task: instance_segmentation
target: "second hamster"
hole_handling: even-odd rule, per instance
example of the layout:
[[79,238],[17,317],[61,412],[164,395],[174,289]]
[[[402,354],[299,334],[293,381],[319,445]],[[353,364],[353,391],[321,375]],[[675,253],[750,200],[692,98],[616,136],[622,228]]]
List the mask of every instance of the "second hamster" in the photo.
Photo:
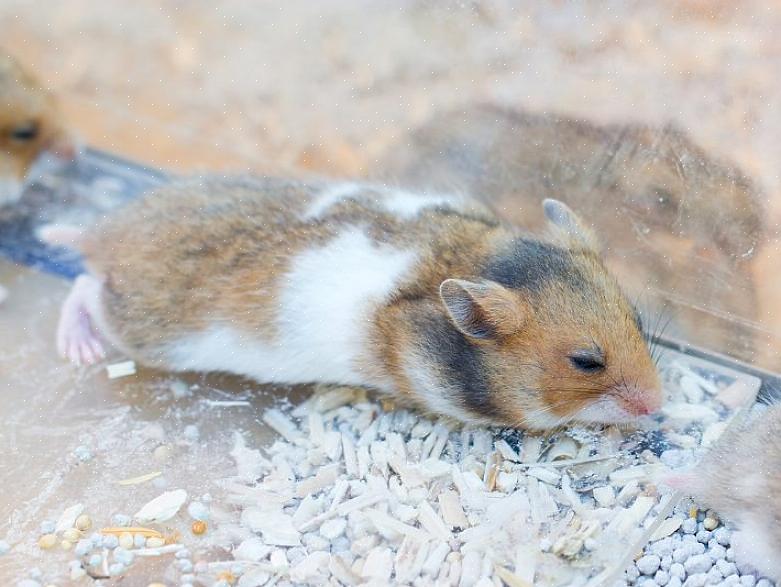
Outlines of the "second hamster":
[[747,564],[777,581],[781,581],[781,404],[765,408],[754,408],[760,412],[743,421],[741,425],[726,432],[714,448],[708,452],[694,470],[673,473],[664,480],[667,484],[690,494],[704,506],[714,509],[718,515],[735,527],[731,541],[737,561]]
[[567,206],[553,199],[544,202],[550,235],[543,239],[504,226],[478,204],[444,197],[423,197],[371,185],[244,178],[209,178],[179,182],[157,189],[84,234],[67,227],[50,227],[41,232],[47,241],[68,242],[84,253],[88,274],[79,277],[63,307],[58,334],[59,350],[75,362],[95,362],[103,353],[102,338],[141,363],[169,370],[222,371],[243,375],[261,382],[296,383],[318,382],[366,386],[412,402],[426,410],[465,421],[541,429],[553,428],[571,422],[626,423],[660,408],[662,391],[636,312],[600,259],[593,235]]
[[31,74],[22,67],[17,60],[0,50],[0,206],[12,203],[18,199],[22,192],[24,183],[33,168],[34,164],[43,154],[50,153],[59,159],[68,160],[75,156],[77,149],[73,140],[63,124],[63,117],[55,97]]

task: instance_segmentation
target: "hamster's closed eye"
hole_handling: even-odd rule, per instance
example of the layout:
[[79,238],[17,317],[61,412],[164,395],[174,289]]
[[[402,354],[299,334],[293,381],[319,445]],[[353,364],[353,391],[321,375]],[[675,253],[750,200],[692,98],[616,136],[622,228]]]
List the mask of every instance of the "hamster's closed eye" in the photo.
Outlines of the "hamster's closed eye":
[[604,357],[601,351],[588,349],[577,351],[568,357],[571,363],[577,370],[587,374],[594,374],[604,371],[606,366]]
[[39,134],[39,124],[34,121],[28,121],[11,129],[9,135],[11,140],[18,143],[27,143],[35,140]]

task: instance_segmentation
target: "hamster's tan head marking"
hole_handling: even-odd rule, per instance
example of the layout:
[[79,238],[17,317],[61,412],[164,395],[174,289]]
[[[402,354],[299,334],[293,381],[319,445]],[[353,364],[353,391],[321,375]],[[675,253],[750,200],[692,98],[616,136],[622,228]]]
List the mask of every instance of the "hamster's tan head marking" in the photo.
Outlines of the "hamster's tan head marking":
[[33,164],[40,155],[47,151],[66,159],[73,158],[76,150],[70,138],[62,126],[61,116],[55,97],[10,56],[0,53],[0,155],[0,205],[12,202],[20,195],[23,181],[27,176]]
[[569,208],[556,200],[546,200],[544,206],[551,233],[549,242],[520,237],[502,245],[489,259],[478,280],[448,279],[440,285],[440,297],[453,324],[480,352],[483,371],[490,382],[492,417],[501,412],[508,424],[534,428],[551,428],[571,422],[625,423],[658,410],[662,400],[660,382],[635,310],[628,301],[615,280],[606,270],[596,250],[596,239]]

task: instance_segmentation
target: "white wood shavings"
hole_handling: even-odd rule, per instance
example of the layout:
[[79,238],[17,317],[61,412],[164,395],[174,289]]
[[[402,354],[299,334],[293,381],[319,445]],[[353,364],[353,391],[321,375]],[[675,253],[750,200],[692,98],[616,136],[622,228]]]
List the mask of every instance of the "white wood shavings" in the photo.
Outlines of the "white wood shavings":
[[649,496],[640,495],[635,500],[631,507],[624,512],[623,518],[617,529],[619,533],[623,535],[628,533],[630,529],[636,528],[640,522],[644,519],[656,502],[655,499]]
[[422,568],[422,573],[431,577],[435,577],[438,575],[444,561],[451,550],[450,546],[444,542],[440,542],[430,550],[428,556],[425,561]]
[[307,495],[301,501],[298,506],[292,517],[294,527],[299,528],[299,529],[316,516],[322,511],[322,498],[316,498],[312,495]]
[[430,535],[425,531],[403,523],[376,509],[368,509],[364,512],[367,517],[379,531],[389,531],[404,536],[409,536],[421,540],[429,539]]
[[429,550],[429,543],[420,541],[408,536],[404,538],[396,554],[394,562],[394,569],[397,582],[404,584],[410,583],[422,573],[423,565],[425,563]]
[[609,486],[601,486],[593,489],[592,493],[595,500],[600,507],[609,508],[615,503],[615,493],[613,487]]
[[445,541],[451,539],[452,535],[442,519],[426,500],[420,503],[418,511],[418,518],[422,527],[426,530],[433,536],[438,539]]
[[185,548],[183,544],[171,544],[153,548],[137,548],[132,550],[134,556],[147,557],[156,557],[179,552]]
[[541,447],[542,441],[540,437],[528,435],[523,438],[521,457],[524,461],[524,462],[533,463],[538,461],[541,453]]
[[679,529],[683,520],[677,517],[667,519],[662,522],[651,537],[649,541],[654,542],[671,535]]
[[261,533],[265,544],[277,546],[300,546],[300,532],[295,528],[292,517],[280,511],[266,510],[258,508],[247,508],[242,513],[241,519],[242,525],[249,528],[254,532]]
[[739,379],[734,382],[719,392],[716,397],[718,401],[728,408],[737,409],[747,405],[752,401],[756,393],[755,389],[745,381]]
[[528,470],[526,474],[550,485],[558,485],[561,478],[560,474],[553,470],[539,467],[535,467]]
[[503,567],[497,567],[496,572],[497,576],[509,587],[534,587],[533,584],[523,579],[517,575]]
[[107,375],[109,379],[114,379],[129,376],[136,374],[136,366],[134,361],[130,360],[112,364],[106,366]]
[[299,562],[292,567],[290,573],[290,577],[292,581],[298,583],[321,582],[327,574],[330,561],[330,556],[327,552],[317,551],[307,555]]
[[359,447],[357,453],[358,468],[359,478],[366,478],[372,461],[369,451],[367,446],[364,445]]
[[700,404],[693,404],[685,402],[676,402],[668,403],[663,406],[662,411],[665,417],[674,422],[686,423],[695,421],[698,422],[710,423],[718,420],[718,413],[706,405]]
[[577,458],[579,451],[578,444],[572,439],[568,435],[557,440],[547,452],[547,459],[552,462],[562,460],[571,460]]
[[568,475],[563,475],[561,479],[561,491],[564,497],[575,513],[582,514],[584,507],[579,497],[572,488],[570,479]]
[[615,498],[616,503],[623,506],[629,503],[635,496],[639,494],[640,490],[638,480],[634,479],[625,484]]
[[117,482],[118,485],[125,486],[140,484],[150,481],[162,475],[162,471],[157,471],[131,478],[121,480]]
[[230,454],[236,463],[238,472],[238,477],[248,482],[253,482],[257,479],[262,476],[263,472],[271,467],[271,462],[266,459],[258,450],[247,448],[243,435],[235,431],[234,436],[234,444]]
[[386,585],[389,580],[393,569],[393,555],[390,548],[378,546],[371,550],[367,556],[362,571],[362,576],[379,582]]
[[333,464],[321,468],[315,476],[302,480],[297,484],[296,495],[302,498],[319,491],[324,488],[331,486],[337,479],[339,472],[339,464]]
[[63,511],[58,520],[55,527],[55,533],[61,533],[74,527],[76,520],[84,511],[84,505],[79,503],[72,506]]
[[727,422],[716,422],[709,425],[704,431],[702,435],[701,444],[704,448],[710,446],[720,437],[727,427],[729,423]]
[[496,480],[501,466],[502,460],[501,454],[497,451],[490,454],[486,462],[483,474],[483,481],[488,491],[494,491],[496,484]]
[[187,499],[187,492],[181,488],[177,490],[167,491],[145,504],[139,511],[135,513],[134,518],[140,522],[146,523],[157,522],[164,522],[174,517]]
[[310,441],[315,447],[320,446],[324,443],[325,435],[325,429],[322,415],[316,411],[311,411],[308,413],[309,435]]
[[461,560],[461,571],[459,583],[458,582],[459,587],[470,587],[476,584],[480,578],[482,567],[482,559],[479,553],[472,551],[468,551]]
[[347,515],[355,511],[358,511],[371,506],[388,498],[387,494],[369,494],[361,495],[346,501],[335,508],[313,518],[307,522],[303,523],[299,529],[303,532],[316,527],[324,521],[333,517]]
[[617,470],[610,474],[609,478],[611,483],[617,486],[623,486],[632,481],[647,481],[654,478],[658,474],[665,470],[665,466],[656,462],[655,464],[640,465]]
[[358,463],[355,445],[351,437],[346,433],[342,433],[341,437],[342,441],[342,451],[346,474],[352,478],[357,477],[359,473]]
[[399,454],[393,454],[388,457],[387,462],[400,477],[402,481],[403,486],[408,489],[425,485],[427,478],[419,467],[406,465],[404,460]]
[[500,439],[495,442],[494,445],[495,449],[501,454],[504,459],[509,461],[516,462],[520,462],[520,457],[516,451],[504,440]]
[[517,546],[513,560],[515,574],[520,580],[525,581],[529,584],[533,584],[535,579],[537,563],[540,554],[539,545],[527,542],[523,542]]
[[271,552],[273,548],[266,544],[259,538],[254,536],[244,540],[234,549],[233,554],[235,559],[241,561],[250,561],[257,562],[267,557]]
[[451,528],[468,528],[468,523],[458,495],[454,491],[446,490],[439,494],[438,499],[444,523]]
[[273,408],[265,411],[262,420],[290,443],[297,444],[304,444],[305,442],[303,435],[291,420],[278,409]]
[[328,569],[334,577],[340,582],[347,585],[358,585],[363,582],[362,578],[358,575],[354,573],[345,559],[338,555],[332,555],[330,560]]
[[334,389],[320,393],[313,397],[311,403],[312,409],[318,412],[326,412],[353,402],[355,398],[355,389],[347,387],[339,387]]

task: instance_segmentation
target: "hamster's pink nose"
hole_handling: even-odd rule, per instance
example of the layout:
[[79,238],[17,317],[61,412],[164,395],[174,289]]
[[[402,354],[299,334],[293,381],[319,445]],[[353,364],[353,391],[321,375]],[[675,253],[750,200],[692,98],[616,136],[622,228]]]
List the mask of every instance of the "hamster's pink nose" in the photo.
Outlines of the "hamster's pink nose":
[[631,414],[637,416],[643,416],[652,414],[661,408],[661,395],[656,391],[646,391],[633,394],[631,396],[624,399],[625,409]]

